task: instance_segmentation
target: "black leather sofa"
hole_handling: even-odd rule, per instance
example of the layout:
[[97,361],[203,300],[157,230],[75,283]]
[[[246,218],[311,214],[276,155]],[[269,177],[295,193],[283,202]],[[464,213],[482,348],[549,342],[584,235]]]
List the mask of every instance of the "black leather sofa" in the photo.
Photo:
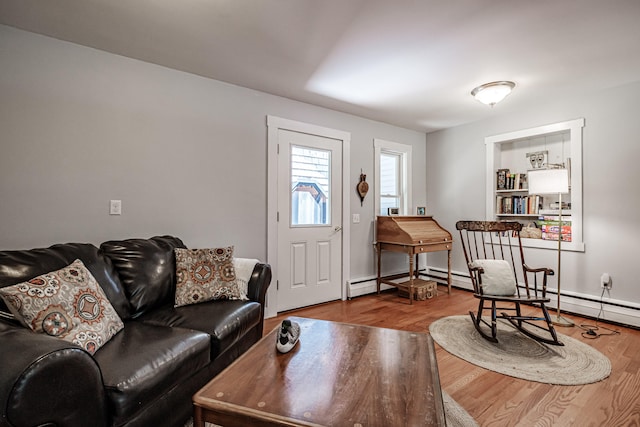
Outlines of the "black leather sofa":
[[[179,238],[168,236],[105,242],[98,247],[81,243],[58,244],[48,248],[16,251],[0,251],[0,287],[9,286],[61,268],[80,258],[96,280],[126,326],[92,356],[80,347],[57,338],[35,333],[7,317],[0,320],[0,426],[93,426],[183,426],[192,413],[191,395],[262,337],[265,295],[271,280],[271,270],[268,264],[256,264],[248,284],[249,301],[219,300],[174,308],[175,278],[174,249],[186,247]],[[0,311],[8,312],[7,308],[0,299]]]

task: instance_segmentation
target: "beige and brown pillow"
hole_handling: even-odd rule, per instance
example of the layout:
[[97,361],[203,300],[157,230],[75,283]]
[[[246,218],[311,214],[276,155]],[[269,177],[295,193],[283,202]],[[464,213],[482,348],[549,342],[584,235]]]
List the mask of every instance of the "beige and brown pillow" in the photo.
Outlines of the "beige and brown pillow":
[[60,270],[38,276],[28,281],[0,289],[0,295],[16,318],[20,320],[22,324],[36,332],[60,338],[78,345],[93,354],[119,331],[125,326],[95,279],[80,260],[76,260]]
[[246,300],[237,283],[233,259],[233,246],[219,248],[199,249],[175,249],[177,282],[176,286],[175,307],[198,303],[211,300],[223,299],[236,300]]

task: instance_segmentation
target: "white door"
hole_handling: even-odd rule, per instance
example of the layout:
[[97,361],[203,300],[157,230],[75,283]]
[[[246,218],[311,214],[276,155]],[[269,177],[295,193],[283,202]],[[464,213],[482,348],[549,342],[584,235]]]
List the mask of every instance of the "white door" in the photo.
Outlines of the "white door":
[[342,141],[321,136],[279,129],[278,134],[278,278],[278,312],[341,298],[342,220]]

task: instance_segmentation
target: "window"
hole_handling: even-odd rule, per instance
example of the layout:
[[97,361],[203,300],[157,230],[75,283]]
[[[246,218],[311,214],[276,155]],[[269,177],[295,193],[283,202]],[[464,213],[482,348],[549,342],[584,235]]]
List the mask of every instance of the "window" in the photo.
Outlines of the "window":
[[331,151],[291,145],[291,216],[291,225],[325,225],[330,224],[330,177]]
[[410,213],[409,204],[409,200],[411,193],[411,146],[377,139],[374,140],[376,185],[375,190],[375,211],[377,215],[388,215],[388,208],[398,208],[399,214],[406,215]]

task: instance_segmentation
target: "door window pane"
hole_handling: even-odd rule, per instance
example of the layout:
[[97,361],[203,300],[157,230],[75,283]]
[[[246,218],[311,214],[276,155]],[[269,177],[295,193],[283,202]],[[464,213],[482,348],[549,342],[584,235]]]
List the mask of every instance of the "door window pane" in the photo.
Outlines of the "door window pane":
[[292,145],[291,150],[291,211],[290,216],[292,225],[327,225],[331,223],[330,212],[330,171],[331,151]]

